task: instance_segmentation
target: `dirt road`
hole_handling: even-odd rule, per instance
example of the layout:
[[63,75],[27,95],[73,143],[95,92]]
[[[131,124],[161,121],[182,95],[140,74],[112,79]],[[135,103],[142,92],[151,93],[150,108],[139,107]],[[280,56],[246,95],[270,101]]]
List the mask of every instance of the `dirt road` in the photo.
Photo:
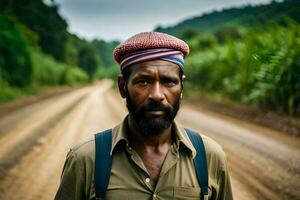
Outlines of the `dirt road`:
[[[60,175],[65,157],[69,148],[82,139],[90,136],[94,133],[113,126],[120,122],[127,112],[123,102],[115,91],[111,90],[111,81],[102,81],[101,84],[80,89],[43,100],[16,110],[0,118],[0,200],[20,199],[27,200],[44,200],[53,198],[59,183]],[[227,155],[230,168],[235,199],[240,200],[268,199],[277,200],[293,199],[291,200],[300,200],[300,139],[291,138],[282,134],[213,113],[206,110],[188,105],[183,105],[177,120],[185,126],[189,127],[217,140],[224,148]]]

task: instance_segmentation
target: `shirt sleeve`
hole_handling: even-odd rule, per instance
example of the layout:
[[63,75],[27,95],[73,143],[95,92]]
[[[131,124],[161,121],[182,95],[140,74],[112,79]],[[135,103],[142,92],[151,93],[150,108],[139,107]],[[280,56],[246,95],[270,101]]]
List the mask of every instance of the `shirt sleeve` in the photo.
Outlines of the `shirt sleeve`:
[[61,177],[61,181],[57,192],[55,198],[55,200],[84,200],[86,199],[85,190],[84,191],[85,186],[83,164],[78,158],[75,152],[71,150],[70,150],[67,156],[63,169]]
[[221,174],[219,178],[219,192],[217,200],[233,200],[233,195],[232,193],[231,182],[228,167],[226,157],[225,155],[223,162],[223,165]]

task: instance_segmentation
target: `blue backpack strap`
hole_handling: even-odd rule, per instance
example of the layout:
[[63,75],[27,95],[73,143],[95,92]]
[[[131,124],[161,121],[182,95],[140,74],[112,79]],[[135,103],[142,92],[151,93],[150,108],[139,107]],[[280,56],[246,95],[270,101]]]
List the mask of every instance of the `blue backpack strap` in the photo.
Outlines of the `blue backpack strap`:
[[[105,194],[108,186],[110,175],[111,168],[112,164],[112,158],[110,154],[112,139],[112,129],[108,129],[108,130],[95,134],[95,164],[94,181],[96,197],[96,200],[105,198]],[[205,148],[203,141],[200,135],[195,132],[185,128],[185,132],[186,131],[193,145],[197,152],[194,161],[197,177],[199,183],[201,188],[201,195],[202,193],[201,199],[204,200],[208,199],[208,174],[206,157]]]
[[194,159],[194,162],[197,178],[201,188],[201,199],[204,200],[208,200],[208,172],[206,154],[205,147],[202,139],[200,135],[197,133],[189,129],[185,128],[185,130],[194,147],[196,150],[196,155]]
[[110,175],[112,163],[112,156],[110,155],[112,140],[112,129],[108,129],[108,130],[95,134],[95,159],[94,184],[95,188],[96,200],[105,198],[105,195],[109,182]]

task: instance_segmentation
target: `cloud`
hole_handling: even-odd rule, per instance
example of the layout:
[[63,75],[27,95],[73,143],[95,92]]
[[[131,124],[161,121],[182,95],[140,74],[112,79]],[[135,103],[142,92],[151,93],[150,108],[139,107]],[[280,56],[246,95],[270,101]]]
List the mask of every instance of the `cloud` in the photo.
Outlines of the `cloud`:
[[55,0],[60,6],[60,12],[63,17],[66,18],[69,25],[69,30],[83,37],[90,39],[98,37],[108,40],[117,39],[124,39],[138,32],[153,30],[156,26],[161,25],[165,26],[177,23],[187,18],[200,15],[205,12],[221,9],[225,7],[239,6],[249,4],[267,3],[271,0],[187,0],[154,0],[150,1],[132,0]]

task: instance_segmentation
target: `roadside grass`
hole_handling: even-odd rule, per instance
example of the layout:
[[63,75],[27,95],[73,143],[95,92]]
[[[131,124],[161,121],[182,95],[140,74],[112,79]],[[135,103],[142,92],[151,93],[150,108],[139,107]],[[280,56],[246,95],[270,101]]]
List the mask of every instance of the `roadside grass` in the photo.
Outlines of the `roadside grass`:
[[0,93],[0,104],[3,103],[9,102],[26,97],[36,95],[40,93],[48,90],[53,89],[53,86],[45,86],[32,85],[28,86],[21,88],[9,86],[1,86]]

